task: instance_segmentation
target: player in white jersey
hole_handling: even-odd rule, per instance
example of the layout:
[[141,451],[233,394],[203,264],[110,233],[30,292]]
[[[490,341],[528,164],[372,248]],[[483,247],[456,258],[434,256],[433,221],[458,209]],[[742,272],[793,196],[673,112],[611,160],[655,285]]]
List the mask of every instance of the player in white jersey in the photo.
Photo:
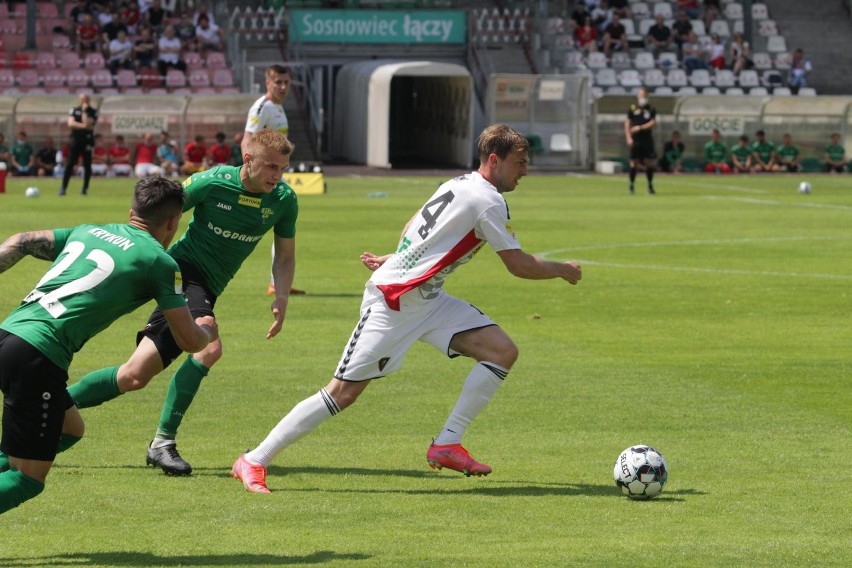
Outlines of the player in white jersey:
[[[263,129],[268,128],[277,130],[288,137],[289,132],[289,125],[283,104],[289,92],[291,77],[289,68],[282,65],[275,64],[268,67],[265,74],[266,93],[254,102],[248,113],[245,129],[241,143],[241,152],[245,154],[252,136]],[[267,289],[267,295],[275,295],[274,283],[271,278]],[[303,290],[291,288],[290,294],[304,294]],[[275,255],[274,243],[273,242],[271,254],[274,261]]]
[[457,402],[442,429],[427,451],[427,461],[433,469],[446,467],[468,475],[486,476],[492,468],[475,460],[461,444],[461,439],[472,420],[483,410],[502,383],[517,358],[519,350],[505,332],[475,307],[444,292],[443,280],[459,266],[469,261],[487,242],[514,276],[531,279],[561,278],[575,285],[581,278],[581,268],[576,262],[550,262],[524,252],[510,229],[508,206],[502,194],[513,191],[527,171],[529,144],[524,136],[504,124],[487,127],[478,138],[480,169],[444,183],[406,225],[396,252],[382,257],[365,251],[360,260],[374,272],[366,286],[359,320],[330,383],[318,393],[300,402],[278,423],[260,445],[238,458],[232,469],[232,476],[242,481],[249,492],[269,493],[265,478],[268,465],[278,453],[354,402],[372,380],[398,371],[409,348],[418,340],[429,343],[450,357],[465,355],[477,361],[465,382]]

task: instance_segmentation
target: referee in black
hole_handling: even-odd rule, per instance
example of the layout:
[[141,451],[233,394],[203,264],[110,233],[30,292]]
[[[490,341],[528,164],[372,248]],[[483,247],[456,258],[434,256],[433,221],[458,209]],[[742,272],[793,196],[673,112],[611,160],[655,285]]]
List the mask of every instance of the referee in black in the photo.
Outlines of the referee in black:
[[652,131],[656,123],[656,110],[649,103],[646,88],[640,88],[637,94],[637,101],[630,106],[624,126],[626,141],[630,149],[629,174],[629,193],[634,194],[634,183],[639,166],[644,166],[648,183],[648,194],[656,194],[653,185],[653,177],[656,166],[656,155]]
[[75,169],[78,159],[82,156],[84,172],[84,178],[82,190],[82,196],[87,194],[92,171],[92,151],[94,144],[94,127],[98,117],[97,110],[90,105],[90,99],[88,94],[79,94],[79,106],[70,109],[67,125],[71,129],[70,150],[63,176],[62,184],[59,191],[60,196],[65,195],[70,178]]

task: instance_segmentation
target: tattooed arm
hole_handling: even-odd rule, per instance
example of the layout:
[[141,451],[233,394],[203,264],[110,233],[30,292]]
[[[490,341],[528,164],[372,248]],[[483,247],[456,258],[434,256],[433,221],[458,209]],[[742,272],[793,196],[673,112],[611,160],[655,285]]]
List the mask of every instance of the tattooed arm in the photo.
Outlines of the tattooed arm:
[[5,272],[25,256],[29,255],[39,259],[51,261],[55,260],[54,247],[55,243],[54,232],[50,230],[41,230],[15,234],[0,245],[0,273]]

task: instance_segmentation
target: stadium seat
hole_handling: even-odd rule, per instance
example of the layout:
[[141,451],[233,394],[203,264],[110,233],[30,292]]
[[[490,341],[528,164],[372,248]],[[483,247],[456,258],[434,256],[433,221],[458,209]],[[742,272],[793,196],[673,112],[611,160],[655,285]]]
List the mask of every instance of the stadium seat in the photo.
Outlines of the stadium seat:
[[123,89],[123,93],[125,95],[143,95],[145,91],[144,90],[143,88],[139,87],[131,87]]
[[737,85],[737,78],[731,70],[723,69],[716,71],[714,81],[716,87],[722,89],[726,89]]
[[70,88],[81,88],[89,86],[89,77],[87,72],[79,68],[69,69],[67,76],[67,83]]
[[64,70],[60,68],[53,68],[55,69],[45,70],[43,77],[43,84],[46,89],[54,89],[64,87],[66,82],[66,75]]
[[710,87],[712,83],[709,71],[704,69],[695,69],[689,77],[689,83],[694,87],[698,89],[702,89],[706,87]]
[[723,40],[723,41],[731,35],[731,31],[727,21],[725,20],[718,20],[718,19],[711,22],[710,29],[710,34],[716,34],[720,36]]
[[201,88],[193,89],[192,92],[195,95],[210,95],[217,94],[216,88],[211,87],[203,87]]
[[681,87],[677,92],[678,95],[696,95],[698,92],[696,88],[691,86],[684,86],[686,87]]
[[137,85],[137,78],[135,70],[125,69],[119,69],[116,75],[116,86],[123,92],[130,88],[135,88]]
[[748,94],[751,96],[765,96],[769,95],[769,93],[767,89],[763,87],[754,87],[749,90]]
[[667,77],[667,85],[674,88],[685,87],[688,85],[688,79],[687,75],[684,70],[678,69],[673,69],[668,72]]
[[741,20],[744,18],[743,5],[737,2],[728,2],[724,8],[724,16],[729,20]]
[[12,88],[16,86],[16,82],[14,74],[11,69],[0,69],[0,89],[5,89]]
[[654,69],[656,66],[653,54],[650,52],[641,52],[637,53],[634,61],[634,65],[637,69],[641,70],[650,69]]
[[784,85],[784,80],[781,74],[778,70],[768,70],[763,72],[760,78],[761,85],[767,88],[771,88],[780,87]]
[[662,69],[673,69],[678,67],[679,65],[676,53],[664,52],[659,54],[657,61],[658,67]]
[[69,95],[72,93],[68,87],[55,87],[47,89],[48,94],[55,95]]
[[706,87],[701,90],[701,94],[703,95],[710,96],[714,96],[722,94],[719,88],[710,86],[711,87]]
[[31,69],[33,66],[33,61],[29,53],[23,52],[19,52],[12,55],[11,66],[12,68],[18,70]]
[[582,52],[578,51],[569,51],[564,54],[563,63],[563,69],[570,72],[585,68],[584,60]]
[[92,87],[97,89],[110,88],[113,86],[113,77],[109,70],[105,69],[100,69],[93,71],[90,78]]
[[673,12],[671,4],[667,2],[658,2],[654,4],[653,13],[655,17],[658,15],[662,15],[665,19],[669,19],[673,18]]
[[769,18],[769,12],[766,3],[752,3],[752,18],[755,20],[761,20]]
[[767,70],[772,69],[773,65],[772,59],[769,53],[763,52],[758,52],[753,54],[752,59],[755,69],[760,70]]
[[804,87],[799,90],[798,96],[816,96],[817,94],[816,90],[814,88],[808,87]]
[[597,70],[595,77],[595,84],[602,87],[610,87],[614,86],[618,83],[616,74],[614,70],[607,68]]
[[186,76],[184,72],[178,69],[170,68],[167,72],[165,78],[165,86],[169,89],[174,89],[184,87],[187,85]]
[[654,95],[661,96],[669,96],[674,94],[673,88],[666,86],[659,86],[654,91]]
[[99,94],[104,95],[116,95],[120,94],[120,92],[117,88],[113,87],[104,87],[99,89]]
[[559,153],[566,152],[570,152],[574,150],[569,134],[565,133],[555,133],[551,135],[549,148],[550,152],[555,152]]
[[191,88],[196,91],[202,88],[206,88],[211,86],[210,77],[207,71],[202,69],[196,69],[189,73],[188,81]]
[[24,89],[26,89],[28,93],[31,89],[39,87],[40,83],[39,72],[34,69],[25,69],[18,72],[17,77],[18,86]]
[[651,27],[655,25],[655,19],[651,18],[645,18],[640,20],[639,24],[638,31],[643,37],[646,37]]
[[147,94],[152,95],[166,95],[169,93],[168,92],[165,88],[161,87],[151,87],[153,88],[148,89]]
[[53,69],[57,68],[57,62],[54,53],[51,51],[39,51],[35,57],[35,67],[42,70]]
[[239,88],[235,86],[230,86],[228,87],[217,88],[217,92],[220,94],[226,94],[233,95],[242,94]]
[[213,76],[212,81],[212,85],[215,87],[229,87],[234,86],[233,74],[230,69],[216,69]]
[[690,20],[692,27],[692,31],[694,31],[699,37],[707,34],[706,28],[703,20],[697,19]]
[[102,54],[98,52],[87,53],[84,59],[84,68],[90,71],[101,70],[105,68],[105,62],[104,58]]
[[590,52],[587,57],[587,66],[591,69],[601,69],[607,67],[607,60],[606,55],[602,52]]
[[665,74],[661,70],[655,69],[648,69],[644,71],[643,80],[643,84],[647,87],[662,87],[666,85],[666,81]]
[[758,34],[763,37],[767,37],[775,35],[779,35],[778,26],[774,20],[766,19],[768,20],[760,20],[758,27]]
[[63,54],[72,53],[77,56],[76,52],[71,51],[72,48],[70,40],[68,36],[64,34],[55,34],[51,40],[51,48],[56,56],[60,58]]
[[733,87],[731,88],[730,88],[725,91],[725,95],[738,96],[744,95],[745,93],[743,89],[739,87]]
[[619,82],[621,86],[627,88],[642,87],[642,80],[638,70],[632,69],[627,69],[620,72],[619,77]]
[[79,69],[82,63],[77,53],[73,51],[69,51],[61,54],[59,60],[59,66],[67,71],[74,69]]
[[773,89],[772,94],[775,96],[791,96],[792,94],[791,90],[787,87],[777,87]]
[[623,52],[614,52],[612,55],[611,61],[610,63],[612,68],[621,70],[630,68],[632,65],[629,53]]
[[651,17],[651,11],[647,3],[643,2],[635,2],[630,5],[630,7],[634,18],[640,19],[646,19]]
[[774,60],[774,68],[785,71],[790,68],[790,59],[789,54],[785,52],[781,52],[776,54]]
[[188,71],[202,68],[204,63],[202,58],[200,54],[196,52],[186,52],[183,57],[185,63]]
[[607,88],[606,93],[610,95],[624,95],[628,93],[628,92],[624,87],[619,85],[614,85],[616,86],[611,86]]
[[743,70],[740,74],[738,80],[740,87],[744,88],[750,88],[759,87],[760,85],[759,77],[756,71],[752,70]]
[[179,88],[172,89],[171,94],[176,95],[192,95],[193,93],[192,89],[188,87],[179,87]]
[[209,52],[206,57],[206,65],[208,69],[218,69],[227,67],[227,63],[226,58],[224,53],[220,52]]
[[141,69],[139,72],[139,83],[141,87],[154,88],[162,87],[162,78],[156,69]]

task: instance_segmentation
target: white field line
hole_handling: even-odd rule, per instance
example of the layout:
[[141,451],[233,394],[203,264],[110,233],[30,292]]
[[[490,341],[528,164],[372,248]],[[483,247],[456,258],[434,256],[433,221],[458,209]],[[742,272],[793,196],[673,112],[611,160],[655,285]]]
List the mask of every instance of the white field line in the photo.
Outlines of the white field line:
[[845,210],[847,211],[852,210],[852,206],[844,205],[818,203],[796,202],[779,201],[768,199],[749,198],[724,196],[704,196],[705,199],[722,200],[728,200],[752,204],[764,205],[802,207],[807,208],[824,209]]
[[723,239],[685,240],[616,243],[584,245],[535,253],[544,258],[561,253],[585,250],[596,250],[675,246],[733,245],[763,242],[775,242],[817,240],[835,240],[835,237],[786,236],[780,237],[741,238]]
[[852,275],[809,273],[766,271],[758,271],[727,269],[705,268],[697,268],[657,265],[600,262],[591,260],[580,259],[576,261],[582,266],[597,266],[613,268],[621,268],[635,270],[656,270],[676,272],[717,274],[726,275],[767,276],[778,277],[836,280],[852,280]]
[[[685,187],[690,187],[706,189],[720,189],[740,192],[745,193],[764,194],[769,193],[769,190],[756,189],[745,186],[729,184],[715,184],[701,183],[678,181],[679,178],[671,176],[663,178],[675,185],[679,185]],[[625,182],[625,176],[600,176],[593,178],[597,181],[611,181],[623,185]],[[645,181],[644,175],[637,175],[636,182],[637,188],[641,189]],[[657,181],[662,178],[654,178]]]

